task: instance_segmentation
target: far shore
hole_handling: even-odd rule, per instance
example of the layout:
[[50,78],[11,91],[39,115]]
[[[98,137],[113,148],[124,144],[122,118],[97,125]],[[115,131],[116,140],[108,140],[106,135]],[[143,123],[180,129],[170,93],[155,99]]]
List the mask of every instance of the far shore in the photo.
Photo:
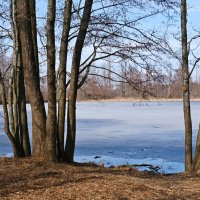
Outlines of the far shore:
[[[109,99],[100,99],[84,100],[76,100],[79,102],[182,102],[182,99],[178,98],[172,98],[168,99],[164,98],[152,98],[144,99],[140,98],[142,99],[134,98],[113,98]],[[191,98],[191,102],[200,102],[200,98]]]
[[[83,99],[85,100],[81,99],[77,99],[77,102],[182,102],[182,99],[180,98],[168,98],[170,99],[164,98],[112,98],[108,99]],[[191,98],[190,102],[200,102],[200,98]],[[48,103],[48,100],[43,101],[46,103]],[[27,101],[27,105],[28,104],[31,102]],[[68,102],[68,99],[66,99],[66,102]]]

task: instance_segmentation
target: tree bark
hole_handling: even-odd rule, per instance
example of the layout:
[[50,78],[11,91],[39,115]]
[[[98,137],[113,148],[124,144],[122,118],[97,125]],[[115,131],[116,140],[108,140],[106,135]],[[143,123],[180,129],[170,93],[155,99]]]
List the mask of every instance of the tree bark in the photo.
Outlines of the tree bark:
[[46,160],[51,161],[55,161],[57,160],[56,149],[56,122],[57,124],[56,117],[56,86],[55,65],[55,32],[54,28],[55,24],[55,16],[56,4],[56,0],[48,0],[48,4],[47,23],[47,62],[48,68],[47,72],[48,90],[48,113],[46,127]]
[[[13,68],[13,80],[12,84],[13,100],[13,107],[14,125],[14,136],[18,143],[20,142],[19,124],[19,120],[18,101],[18,97],[19,87],[18,83],[19,79],[18,75],[19,73],[19,67],[18,69],[20,62],[20,54],[19,49],[18,36],[17,27],[16,29],[15,23],[13,19],[13,18],[10,19],[11,23],[13,32],[13,37],[14,51]],[[16,16],[15,9],[14,10],[14,16]],[[10,15],[10,16],[13,15],[13,11],[10,12],[12,12]],[[15,4],[15,1],[14,2]]]
[[194,157],[192,168],[193,172],[200,174],[200,123],[199,126],[198,133],[197,137],[196,146]]
[[64,16],[63,23],[63,28],[61,42],[59,58],[60,62],[59,67],[59,76],[58,95],[58,133],[57,142],[58,156],[61,160],[64,154],[64,139],[65,125],[66,105],[66,69],[67,59],[68,45],[68,41],[70,29],[71,20],[72,4],[72,0],[65,0]]
[[34,50],[34,54],[36,65],[38,67],[37,71],[38,69],[38,74],[39,72],[39,63],[38,52],[37,37],[37,29],[36,14],[36,4],[35,0],[29,0],[30,4],[30,9],[31,21],[32,33],[32,37]]
[[8,95],[8,99],[9,113],[9,118],[10,130],[13,135],[14,131],[14,123],[13,108],[13,95],[12,84],[13,86],[12,81],[13,83],[12,78],[10,78],[9,81]]
[[81,21],[80,28],[76,41],[73,54],[72,60],[71,75],[69,92],[68,99],[67,128],[67,137],[65,151],[65,157],[64,159],[68,162],[73,162],[74,158],[75,143],[76,133],[76,103],[78,86],[79,70],[81,60],[81,56],[84,43],[89,23],[90,19],[92,6],[93,4],[93,0],[86,0],[85,2],[84,9]]
[[186,171],[190,171],[191,170],[192,162],[192,125],[191,116],[190,101],[190,97],[189,78],[188,59],[187,37],[187,5],[186,0],[181,0],[181,25],[182,45],[182,67],[183,87],[183,108],[184,112],[185,132],[185,169]]

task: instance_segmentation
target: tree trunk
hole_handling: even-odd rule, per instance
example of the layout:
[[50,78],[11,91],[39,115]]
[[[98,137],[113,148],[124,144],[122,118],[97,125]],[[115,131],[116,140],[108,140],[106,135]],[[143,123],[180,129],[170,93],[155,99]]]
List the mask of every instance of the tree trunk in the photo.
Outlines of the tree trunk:
[[190,171],[191,170],[192,162],[192,123],[191,118],[190,101],[190,97],[189,78],[188,59],[187,39],[187,7],[186,0],[181,0],[181,24],[182,44],[182,67],[183,87],[183,106],[184,112],[185,132],[185,169],[186,171]]
[[192,167],[193,172],[200,174],[200,123],[199,125],[198,134],[197,138],[196,147],[195,151],[193,164]]
[[40,81],[38,68],[39,68],[35,58],[33,41],[32,32],[32,26],[30,12],[30,7],[29,0],[16,0],[17,19],[16,19],[19,32],[20,43],[21,43],[22,62],[24,73],[24,78],[26,86],[26,90],[30,101],[32,113],[32,141],[33,155],[39,157],[44,157],[45,153],[44,145],[46,133],[46,115],[43,98],[40,89]]
[[21,65],[19,73],[19,96],[18,103],[19,119],[20,135],[22,136],[21,139],[21,144],[23,147],[23,149],[25,156],[30,156],[31,154],[31,149],[29,136],[28,125],[27,115],[26,104],[26,98],[25,91],[24,80],[23,69]]
[[65,157],[64,159],[68,162],[73,162],[74,158],[75,143],[76,133],[76,103],[78,86],[79,70],[81,60],[81,56],[84,43],[89,23],[90,19],[93,0],[86,0],[85,2],[83,14],[81,21],[80,28],[76,41],[73,54],[71,72],[70,86],[69,91],[68,100],[67,129],[67,137],[65,151]]
[[29,0],[30,4],[30,9],[31,21],[32,33],[32,37],[34,49],[34,54],[36,65],[38,67],[37,71],[38,69],[38,74],[39,72],[39,65],[38,52],[37,37],[37,29],[36,14],[36,4],[35,0]]
[[9,114],[9,120],[10,128],[12,135],[14,132],[14,122],[13,107],[13,91],[12,87],[13,83],[12,84],[13,80],[11,77],[9,80],[8,96]]
[[59,72],[59,76],[58,95],[58,136],[57,140],[58,158],[62,158],[64,154],[64,140],[65,124],[66,104],[66,68],[67,60],[68,44],[68,40],[70,28],[71,21],[72,1],[73,0],[65,0],[64,17],[63,28],[61,42],[59,58],[60,59]]
[[48,68],[47,72],[48,90],[48,113],[46,127],[46,155],[46,160],[51,161],[55,161],[57,160],[56,151],[56,101],[56,82],[55,77],[56,79],[55,72],[55,32],[54,28],[55,24],[55,16],[56,4],[56,0],[48,0],[48,4],[47,23],[47,62]]
[[[14,26],[12,27],[13,31],[13,37],[14,51],[13,68],[13,80],[12,84],[13,100],[13,107],[14,125],[14,136],[18,143],[20,142],[19,124],[19,120],[18,101],[18,97],[19,87],[18,83],[19,79],[18,75],[19,73],[19,67],[18,69],[20,62],[20,53],[18,41],[18,35],[17,28],[16,28],[14,20],[11,18],[12,23],[10,23]],[[14,17],[16,14],[17,13],[14,13]],[[10,15],[12,15],[11,13]],[[12,12],[13,14],[13,11]]]
[[[14,122],[13,105],[13,77],[9,79],[9,83],[8,96],[9,112],[9,120],[11,133],[14,135],[15,130],[14,127]],[[15,40],[16,36],[15,31],[15,25],[13,17],[14,13],[14,8],[13,10],[14,5],[13,0],[10,0],[10,9],[9,7],[10,15],[10,22],[12,30],[13,45],[15,49]],[[16,56],[14,51],[13,66],[15,65],[15,61],[14,60]],[[12,70],[12,77],[13,75],[13,68]]]

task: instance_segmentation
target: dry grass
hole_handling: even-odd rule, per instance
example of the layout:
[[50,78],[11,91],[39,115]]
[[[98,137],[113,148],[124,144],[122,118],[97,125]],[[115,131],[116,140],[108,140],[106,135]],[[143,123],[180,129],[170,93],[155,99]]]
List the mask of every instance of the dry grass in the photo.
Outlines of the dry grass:
[[58,163],[56,164],[44,163],[37,160],[29,159],[0,158],[0,200],[9,199],[24,199],[26,200],[33,199],[37,200],[44,199],[60,200],[65,199],[78,199],[82,200],[105,199],[122,200],[135,199],[140,200],[167,199],[171,200],[176,199],[184,200],[200,199],[200,178],[182,174],[178,175],[164,175],[146,172],[138,172],[137,170],[126,167],[108,169],[87,164],[82,164],[71,165]]

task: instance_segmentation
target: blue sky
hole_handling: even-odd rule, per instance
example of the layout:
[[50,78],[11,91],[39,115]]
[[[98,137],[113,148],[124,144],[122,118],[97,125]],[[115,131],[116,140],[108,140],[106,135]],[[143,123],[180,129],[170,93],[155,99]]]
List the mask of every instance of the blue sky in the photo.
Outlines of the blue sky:
[[192,25],[196,27],[199,27],[200,25],[200,1],[198,0],[188,0],[188,27],[189,29],[190,25]]

